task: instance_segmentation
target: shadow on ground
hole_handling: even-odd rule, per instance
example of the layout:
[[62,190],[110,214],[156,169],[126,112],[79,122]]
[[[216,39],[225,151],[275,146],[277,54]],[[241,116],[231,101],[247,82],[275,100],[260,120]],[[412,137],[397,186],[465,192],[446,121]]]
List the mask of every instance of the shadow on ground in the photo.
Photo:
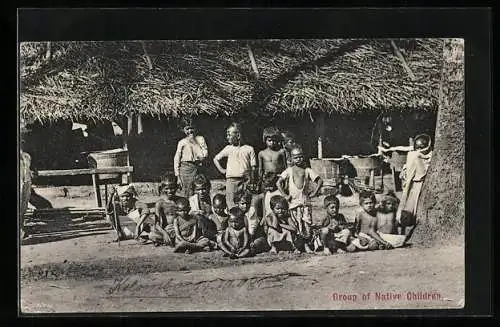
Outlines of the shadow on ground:
[[30,237],[22,241],[22,245],[31,245],[59,241],[86,236],[91,236],[96,235],[107,234],[111,228],[110,224],[102,217],[96,216],[88,216],[84,215],[80,216],[70,215],[63,210],[60,215],[48,217],[34,217],[25,219],[25,228]]

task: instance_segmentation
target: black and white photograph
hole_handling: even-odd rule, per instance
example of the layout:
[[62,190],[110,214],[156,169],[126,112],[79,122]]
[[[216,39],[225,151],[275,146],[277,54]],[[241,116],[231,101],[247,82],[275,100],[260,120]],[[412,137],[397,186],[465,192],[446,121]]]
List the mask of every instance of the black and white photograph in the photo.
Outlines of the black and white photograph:
[[465,304],[465,72],[464,38],[331,38],[269,39],[62,41],[19,41],[19,208],[20,312],[25,313],[113,313],[143,312],[410,309],[462,309]]

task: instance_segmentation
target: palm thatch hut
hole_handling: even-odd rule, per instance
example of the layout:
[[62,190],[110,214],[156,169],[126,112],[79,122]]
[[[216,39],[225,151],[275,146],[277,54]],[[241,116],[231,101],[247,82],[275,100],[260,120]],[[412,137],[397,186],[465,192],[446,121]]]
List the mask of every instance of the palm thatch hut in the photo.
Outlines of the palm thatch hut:
[[318,137],[321,137],[324,155],[352,154],[373,151],[373,129],[381,115],[393,116],[393,125],[400,123],[401,136],[393,142],[400,143],[415,131],[433,132],[442,62],[442,39],[354,39],[337,40],[259,40],[237,41],[150,41],[21,43],[20,48],[20,114],[37,129],[57,130],[60,122],[84,122],[100,129],[108,121],[117,121],[132,132],[136,116],[139,124],[135,129],[144,132],[139,136],[128,137],[131,154],[148,161],[134,164],[148,171],[168,169],[177,140],[181,136],[175,122],[185,115],[196,116],[214,154],[225,143],[223,129],[233,118],[245,122],[247,139],[257,149],[262,148],[261,131],[267,124],[276,124],[294,131],[311,155],[315,155]]

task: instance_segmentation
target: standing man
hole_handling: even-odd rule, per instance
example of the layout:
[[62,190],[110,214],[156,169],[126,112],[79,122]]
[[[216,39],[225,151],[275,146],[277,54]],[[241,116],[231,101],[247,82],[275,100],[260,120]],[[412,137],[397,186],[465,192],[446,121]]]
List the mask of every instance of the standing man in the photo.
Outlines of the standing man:
[[[227,208],[230,209],[235,206],[234,199],[235,193],[246,188],[246,185],[253,182],[257,166],[257,162],[255,152],[253,147],[249,145],[243,144],[242,137],[241,126],[236,123],[232,123],[227,130],[226,137],[229,144],[214,157],[213,161],[220,173],[225,174],[226,180],[226,196]],[[220,163],[220,159],[227,157],[227,165],[225,170]]]
[[189,197],[194,194],[193,185],[193,181],[195,176],[202,173],[201,168],[205,159],[208,157],[208,148],[203,136],[197,135],[197,131],[190,118],[184,122],[183,130],[186,136],[178,142],[177,149],[174,158],[174,172],[177,177],[184,196]]

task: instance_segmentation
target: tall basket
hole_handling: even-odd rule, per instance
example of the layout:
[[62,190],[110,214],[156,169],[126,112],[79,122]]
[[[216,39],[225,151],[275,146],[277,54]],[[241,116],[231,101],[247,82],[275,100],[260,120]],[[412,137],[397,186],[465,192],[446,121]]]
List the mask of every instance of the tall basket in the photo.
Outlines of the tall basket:
[[324,158],[320,159],[316,158],[312,158],[310,161],[311,169],[317,173],[323,180],[323,185],[326,187],[337,187],[340,183],[341,176],[340,172],[342,163],[346,160],[343,158]]

